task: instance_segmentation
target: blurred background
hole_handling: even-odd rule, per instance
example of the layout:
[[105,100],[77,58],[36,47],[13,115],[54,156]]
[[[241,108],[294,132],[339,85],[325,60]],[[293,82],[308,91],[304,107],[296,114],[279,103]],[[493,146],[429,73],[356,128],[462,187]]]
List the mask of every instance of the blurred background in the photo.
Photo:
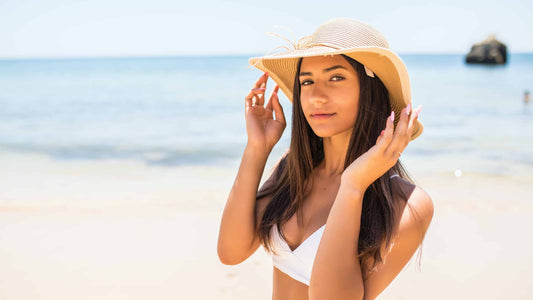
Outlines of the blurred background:
[[[533,84],[533,29],[533,3],[518,1],[382,1],[378,2],[346,1],[195,1],[52,1],[0,0],[0,261],[0,299],[271,299],[273,264],[262,248],[240,265],[226,267],[217,260],[216,247],[220,217],[237,171],[246,141],[244,97],[262,72],[247,65],[250,57],[261,56],[279,46],[291,47],[287,41],[266,34],[271,31],[295,42],[333,17],[349,17],[368,23],[382,33],[407,66],[411,82],[413,107],[424,106],[420,118],[425,130],[403,153],[401,160],[417,184],[429,193],[435,204],[435,214],[423,245],[421,266],[414,259],[378,299],[532,299],[533,289],[529,277],[533,265],[532,242],[520,234],[533,226],[533,104],[529,100]],[[506,46],[505,64],[468,64],[465,59],[473,46],[491,35]],[[268,159],[263,180],[289,145],[290,123]],[[290,119],[291,103],[280,93],[286,116]],[[267,96],[275,83],[267,83]]]

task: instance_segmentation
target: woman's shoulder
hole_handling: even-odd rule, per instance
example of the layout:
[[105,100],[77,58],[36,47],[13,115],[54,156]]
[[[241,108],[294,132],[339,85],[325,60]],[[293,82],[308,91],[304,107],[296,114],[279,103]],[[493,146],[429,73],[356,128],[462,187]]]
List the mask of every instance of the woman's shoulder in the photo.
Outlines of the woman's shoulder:
[[399,193],[401,195],[408,199],[413,193],[422,194],[427,197],[429,197],[428,193],[418,185],[415,184],[411,179],[407,179],[403,178],[396,174],[391,176],[391,181],[393,185],[393,192]]
[[395,176],[391,178],[393,186],[392,185],[393,196],[402,198],[405,202],[411,209],[408,211],[413,211],[416,213],[417,217],[422,224],[427,224],[431,221],[433,214],[434,208],[433,201],[429,194],[426,191],[409,180],[406,179],[399,176]]
[[401,177],[400,175],[396,174],[395,174],[391,176],[392,189],[392,193],[396,196],[399,196],[405,200],[409,199],[410,195],[413,193],[417,186],[412,182],[411,181]]

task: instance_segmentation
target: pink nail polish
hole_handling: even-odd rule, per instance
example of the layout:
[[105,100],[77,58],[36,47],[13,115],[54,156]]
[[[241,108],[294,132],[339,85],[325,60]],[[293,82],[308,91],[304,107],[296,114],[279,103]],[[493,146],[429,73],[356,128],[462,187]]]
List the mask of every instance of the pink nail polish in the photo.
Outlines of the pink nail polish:
[[393,110],[391,113],[391,120],[393,123],[395,118],[394,115],[395,115]]
[[408,115],[409,115],[411,108],[411,103],[409,103],[406,108],[405,114],[406,113]]

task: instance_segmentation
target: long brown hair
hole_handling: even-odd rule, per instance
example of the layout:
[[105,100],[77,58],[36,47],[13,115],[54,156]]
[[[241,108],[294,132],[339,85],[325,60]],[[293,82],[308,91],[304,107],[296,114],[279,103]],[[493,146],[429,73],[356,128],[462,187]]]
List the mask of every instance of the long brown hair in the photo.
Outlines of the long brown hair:
[[[272,194],[272,198],[265,209],[257,231],[260,240],[268,252],[275,252],[271,246],[271,238],[270,234],[272,227],[276,225],[280,228],[296,213],[300,225],[303,221],[303,202],[311,182],[310,177],[313,170],[324,158],[323,140],[315,134],[308,123],[302,110],[300,99],[300,83],[298,77],[300,70],[302,57],[298,62],[293,94],[292,127],[291,140],[289,150],[279,162],[272,175],[274,179],[272,184],[266,184],[258,191],[256,199]],[[378,263],[383,261],[381,253],[382,247],[389,248],[394,237],[398,216],[394,211],[400,204],[397,199],[402,199],[405,205],[409,196],[399,187],[397,180],[390,179],[395,174],[412,184],[412,180],[399,160],[394,166],[369,186],[364,195],[363,200],[358,248],[359,257],[363,273],[371,272]],[[385,127],[387,117],[391,114],[391,109],[388,91],[376,74],[373,78],[367,76],[363,65],[348,56],[342,55],[353,67],[358,75],[360,86],[359,106],[356,120],[349,143],[344,165],[344,170],[358,157],[367,151],[373,146],[381,131]],[[282,232],[282,237],[286,240]]]

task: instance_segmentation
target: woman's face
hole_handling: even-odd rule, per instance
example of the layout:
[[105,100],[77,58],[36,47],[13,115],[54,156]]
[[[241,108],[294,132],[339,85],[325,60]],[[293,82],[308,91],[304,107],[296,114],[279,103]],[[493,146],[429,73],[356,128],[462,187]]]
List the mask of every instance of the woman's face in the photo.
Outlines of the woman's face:
[[357,118],[360,86],[358,76],[356,72],[350,63],[340,55],[328,56],[306,57],[302,60],[299,78],[301,89],[300,99],[303,112],[308,122],[316,135],[320,137],[330,137],[342,133],[351,132]]

